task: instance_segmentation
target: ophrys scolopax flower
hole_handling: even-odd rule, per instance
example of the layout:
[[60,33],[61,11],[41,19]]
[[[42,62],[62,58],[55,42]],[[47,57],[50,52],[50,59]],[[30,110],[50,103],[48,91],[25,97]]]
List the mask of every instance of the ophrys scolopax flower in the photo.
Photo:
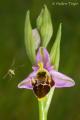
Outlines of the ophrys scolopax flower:
[[36,58],[36,65],[33,66],[32,69],[33,67],[33,72],[24,80],[18,84],[19,89],[20,88],[31,89],[33,90],[35,94],[39,99],[45,97],[49,92],[52,87],[59,88],[66,87],[70,87],[75,85],[75,82],[69,77],[59,72],[54,69],[54,66],[51,65],[50,57],[48,52],[45,48],[41,47],[40,47],[37,53]]

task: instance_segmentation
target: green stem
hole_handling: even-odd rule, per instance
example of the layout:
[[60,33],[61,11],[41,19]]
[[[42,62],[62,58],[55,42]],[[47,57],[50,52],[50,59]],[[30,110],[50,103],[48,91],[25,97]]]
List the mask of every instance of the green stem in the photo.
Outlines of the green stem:
[[45,108],[44,105],[44,101],[40,100],[42,101],[39,101],[39,120],[47,120],[47,111],[43,108]]
[[46,104],[45,108],[47,112],[48,112],[51,102],[53,95],[55,87],[54,89],[53,87],[47,97]]
[[54,91],[55,88],[51,89],[50,93],[44,98],[43,99],[38,101],[39,105],[39,120],[47,120],[47,116],[49,108],[52,98]]

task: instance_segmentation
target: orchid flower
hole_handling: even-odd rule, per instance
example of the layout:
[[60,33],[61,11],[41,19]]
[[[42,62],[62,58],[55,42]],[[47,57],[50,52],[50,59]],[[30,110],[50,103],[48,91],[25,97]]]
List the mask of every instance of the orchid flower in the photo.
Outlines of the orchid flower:
[[75,82],[69,77],[59,72],[54,69],[54,66],[51,65],[50,57],[48,52],[46,48],[40,47],[37,53],[36,58],[36,64],[32,67],[33,71],[27,78],[18,84],[18,88],[32,89],[34,93],[39,99],[45,97],[49,92],[52,87],[59,88],[66,87],[70,87],[75,85]]

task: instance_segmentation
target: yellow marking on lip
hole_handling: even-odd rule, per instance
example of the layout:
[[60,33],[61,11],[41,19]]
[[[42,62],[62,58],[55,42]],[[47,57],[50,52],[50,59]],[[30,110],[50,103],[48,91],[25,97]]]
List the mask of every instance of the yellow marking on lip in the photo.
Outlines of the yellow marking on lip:
[[37,73],[40,72],[47,72],[45,73],[49,75],[49,72],[43,67],[43,63],[42,62],[38,62],[39,69],[38,69]]
[[38,63],[39,69],[39,70],[43,70],[44,68],[43,67],[43,63],[41,62]]

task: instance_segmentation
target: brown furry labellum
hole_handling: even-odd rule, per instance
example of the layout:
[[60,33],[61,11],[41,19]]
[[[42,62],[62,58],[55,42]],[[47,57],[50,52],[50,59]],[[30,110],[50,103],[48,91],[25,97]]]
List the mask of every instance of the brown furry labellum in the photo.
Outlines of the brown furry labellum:
[[49,74],[48,75],[46,71],[39,71],[37,74],[36,78],[32,80],[32,82],[33,90],[35,94],[39,99],[45,97],[48,93],[50,90],[52,86],[54,86],[55,83],[54,82],[52,79],[52,78]]

